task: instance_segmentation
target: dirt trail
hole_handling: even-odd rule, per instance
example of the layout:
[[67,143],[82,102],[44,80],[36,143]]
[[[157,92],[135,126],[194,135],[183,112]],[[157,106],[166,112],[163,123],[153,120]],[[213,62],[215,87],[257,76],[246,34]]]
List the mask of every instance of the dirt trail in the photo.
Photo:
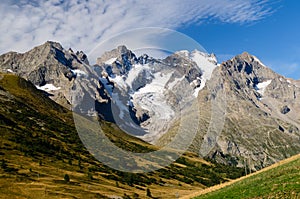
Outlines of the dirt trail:
[[289,158],[278,162],[270,166],[260,170],[256,172],[240,178],[233,180],[217,185],[204,189],[200,191],[198,191],[192,194],[181,197],[179,198],[182,199],[188,199],[205,194],[225,187],[239,181],[247,178],[258,174],[262,172],[264,172],[271,169],[286,163],[290,162],[299,158],[300,158],[300,154],[293,156]]

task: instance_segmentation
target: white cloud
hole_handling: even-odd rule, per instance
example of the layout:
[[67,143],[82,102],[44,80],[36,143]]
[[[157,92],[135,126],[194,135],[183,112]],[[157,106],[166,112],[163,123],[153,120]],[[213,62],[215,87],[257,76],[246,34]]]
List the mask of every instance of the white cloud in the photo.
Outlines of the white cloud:
[[95,47],[96,44],[113,35],[133,28],[152,27],[162,27],[175,29],[185,24],[200,23],[206,20],[215,20],[226,23],[246,23],[260,20],[273,12],[268,6],[268,1],[248,0],[189,0],[185,1],[179,0],[117,0],[79,0],[75,1],[69,0],[50,0],[46,1],[30,0],[23,0],[17,1],[3,0],[0,6],[1,27],[0,34],[0,54],[11,50],[23,52],[48,40],[60,41],[64,47],[72,47],[79,50],[83,50],[87,52]]

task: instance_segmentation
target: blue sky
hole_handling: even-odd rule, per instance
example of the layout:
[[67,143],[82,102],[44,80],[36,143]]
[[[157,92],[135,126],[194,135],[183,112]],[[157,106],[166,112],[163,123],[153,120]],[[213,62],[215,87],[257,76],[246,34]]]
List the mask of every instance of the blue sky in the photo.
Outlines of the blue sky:
[[179,27],[179,30],[193,38],[203,45],[208,52],[214,52],[218,57],[219,61],[223,61],[229,59],[233,56],[246,51],[260,58],[263,63],[282,75],[296,79],[300,79],[300,1],[288,0],[271,4],[274,11],[270,16],[255,22],[251,22],[243,24],[235,24],[221,23],[217,21],[210,23],[204,23],[199,25],[195,24],[188,26]]
[[[300,40],[299,35],[300,31],[299,18],[300,2],[296,0],[169,0],[101,0],[47,0],[43,1],[35,0],[2,0],[0,6],[0,27],[0,54],[10,51],[24,52],[49,40],[58,41],[66,48],[71,47],[75,50],[82,50],[88,53],[96,46],[110,37],[135,28],[158,27],[179,31],[191,37],[201,44],[209,53],[215,53],[221,62],[245,51],[259,57],[265,65],[269,66],[277,72],[288,77],[300,79]],[[142,47],[147,46],[148,38],[143,38],[138,35],[125,39]],[[142,38],[140,43],[136,38]]]

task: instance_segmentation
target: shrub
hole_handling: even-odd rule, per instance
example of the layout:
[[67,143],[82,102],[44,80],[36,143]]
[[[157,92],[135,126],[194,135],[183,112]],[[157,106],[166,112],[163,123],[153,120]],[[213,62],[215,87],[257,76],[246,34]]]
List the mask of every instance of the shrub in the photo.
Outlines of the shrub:
[[88,172],[88,178],[89,180],[93,180],[94,179],[92,173]]
[[65,174],[64,177],[64,181],[68,183],[70,180],[70,178],[68,174]]
[[7,165],[5,160],[2,159],[1,162],[1,168],[5,170],[6,168],[7,170]]
[[149,188],[147,188],[146,192],[146,196],[151,197],[152,197],[151,192]]

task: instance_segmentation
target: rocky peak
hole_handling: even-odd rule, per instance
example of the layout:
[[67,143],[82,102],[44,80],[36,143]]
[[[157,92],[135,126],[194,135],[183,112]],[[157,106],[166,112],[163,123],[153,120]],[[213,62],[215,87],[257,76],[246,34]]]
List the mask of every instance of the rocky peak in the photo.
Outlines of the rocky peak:
[[128,50],[126,46],[122,45],[123,46],[118,46],[117,48],[110,51],[104,53],[101,57],[97,58],[97,65],[104,69],[110,76],[115,75],[121,75],[125,74],[131,69],[132,65],[138,62],[138,60],[136,56],[132,51]]
[[52,48],[56,48],[62,50],[63,50],[63,48],[61,44],[57,42],[53,41],[47,41],[42,45],[36,47],[38,48],[43,47],[47,47],[45,46]]
[[246,91],[246,90],[256,88],[256,86],[260,83],[261,83],[275,79],[279,76],[277,74],[269,68],[264,65],[258,58],[246,52],[236,56],[230,60],[223,62],[220,66],[221,70],[225,73],[224,74],[229,76],[228,80],[232,81],[234,84],[236,89],[241,90],[239,89]]
[[[40,89],[48,93],[54,101],[70,109],[71,99],[71,94],[70,89],[75,85],[79,88],[81,88],[80,82],[75,82],[74,79],[80,79],[88,75],[92,75],[94,73],[88,65],[87,57],[82,51],[74,53],[72,49],[66,50],[58,42],[48,41],[45,43],[36,47],[29,51],[24,53],[15,53],[11,52],[0,56],[0,72],[8,73],[6,72],[14,73],[30,81]],[[95,96],[95,92],[91,95]],[[95,82],[96,86],[97,82]]]
[[[247,166],[254,170],[265,166],[296,153],[299,153],[300,148],[299,139],[300,135],[299,131],[300,127],[299,121],[299,107],[300,89],[295,80],[288,79],[276,73],[266,66],[257,57],[245,52],[223,63],[213,71],[212,78],[206,82],[208,86],[203,88],[199,93],[198,98],[200,103],[202,103],[201,108],[206,106],[207,102],[212,103],[208,100],[214,99],[214,92],[212,94],[209,88],[223,88],[224,99],[217,107],[222,107],[222,103],[226,102],[224,126],[217,137],[215,131],[209,132],[208,130],[210,126],[211,118],[200,127],[199,136],[191,148],[195,147],[195,152],[199,151],[199,145],[196,141],[201,142],[203,138],[202,132],[208,132],[204,137],[211,147],[214,140],[215,148],[211,149],[209,156],[220,162],[245,166],[245,160],[248,161]],[[205,122],[207,115],[203,113],[203,119]],[[202,127],[206,125],[206,129]]]
[[117,50],[119,54],[125,54],[129,52],[130,50],[129,51],[125,45],[120,45],[122,46],[118,46],[116,50]]
[[140,56],[137,58],[137,63],[141,64],[142,65],[150,63],[152,64],[156,62],[157,62],[159,61],[154,58],[149,56],[150,55],[144,54]]
[[188,81],[191,82],[202,76],[202,71],[193,60],[192,60],[185,54],[178,52],[175,53],[167,57],[163,60],[162,61],[167,65],[170,67],[175,67],[176,69],[177,70],[184,74]]
[[243,60],[250,62],[252,62],[254,60],[254,56],[253,56],[247,52],[243,52],[242,54],[235,56],[238,57]]
[[95,62],[99,65],[107,64],[111,64],[118,59],[121,61],[122,59],[122,57],[133,58],[135,57],[136,58],[133,52],[127,49],[127,47],[123,45],[122,45],[110,51],[105,52],[101,57],[97,58],[97,62]]
[[117,75],[123,75],[127,74],[131,70],[132,66],[138,64],[143,65],[151,63],[152,64],[159,61],[151,57],[146,54],[144,54],[138,57],[130,50],[125,46],[123,44],[122,46],[118,46],[117,48],[110,51],[104,53],[101,57],[97,58],[97,62],[96,66],[101,67],[100,71],[106,71],[106,72],[109,76],[113,77]]
[[89,65],[89,62],[86,54],[82,51],[77,51],[76,54],[77,58],[82,62],[88,65]]

